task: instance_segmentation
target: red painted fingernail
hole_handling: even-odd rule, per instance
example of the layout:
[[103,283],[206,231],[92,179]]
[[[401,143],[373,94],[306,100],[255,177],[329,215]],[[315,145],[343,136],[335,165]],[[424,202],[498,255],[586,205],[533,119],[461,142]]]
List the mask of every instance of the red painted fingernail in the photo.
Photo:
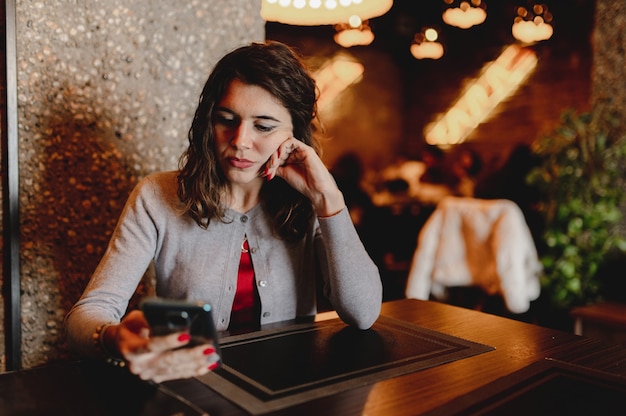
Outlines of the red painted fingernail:
[[190,340],[191,338],[190,334],[185,333],[180,335],[179,334],[178,341],[181,342],[185,342]]
[[210,347],[208,348],[206,348],[203,352],[204,355],[209,355],[214,353],[215,351],[215,349]]
[[216,362],[212,364],[208,367],[211,371],[216,369],[219,365],[219,364],[220,363]]

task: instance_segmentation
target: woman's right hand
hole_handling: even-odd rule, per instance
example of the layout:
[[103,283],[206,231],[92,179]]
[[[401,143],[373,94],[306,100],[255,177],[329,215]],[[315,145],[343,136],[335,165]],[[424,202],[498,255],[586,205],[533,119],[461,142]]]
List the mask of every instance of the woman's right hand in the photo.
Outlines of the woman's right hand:
[[205,344],[187,348],[179,348],[188,344],[191,339],[189,333],[181,332],[160,336],[150,337],[150,327],[141,311],[135,310],[126,315],[119,324],[108,328],[105,337],[107,344],[113,346],[125,360],[130,371],[142,379],[158,382],[204,375],[218,367],[220,358],[212,344]]

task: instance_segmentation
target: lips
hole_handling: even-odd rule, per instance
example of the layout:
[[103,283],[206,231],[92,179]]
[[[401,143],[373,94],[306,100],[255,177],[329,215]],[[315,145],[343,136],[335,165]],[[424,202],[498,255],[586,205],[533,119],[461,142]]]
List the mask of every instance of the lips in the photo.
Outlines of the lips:
[[228,158],[228,160],[231,166],[232,166],[239,169],[245,169],[250,167],[254,165],[254,162],[251,161],[246,159],[241,159],[233,157]]

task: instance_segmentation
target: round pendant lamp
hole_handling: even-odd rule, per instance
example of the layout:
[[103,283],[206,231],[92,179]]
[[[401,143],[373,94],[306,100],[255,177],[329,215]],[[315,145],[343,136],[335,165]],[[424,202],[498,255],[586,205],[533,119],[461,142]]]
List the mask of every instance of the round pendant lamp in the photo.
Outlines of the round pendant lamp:
[[305,26],[332,25],[346,23],[353,16],[358,16],[362,21],[380,16],[388,12],[393,4],[393,0],[262,0],[261,15],[264,20],[286,24]]

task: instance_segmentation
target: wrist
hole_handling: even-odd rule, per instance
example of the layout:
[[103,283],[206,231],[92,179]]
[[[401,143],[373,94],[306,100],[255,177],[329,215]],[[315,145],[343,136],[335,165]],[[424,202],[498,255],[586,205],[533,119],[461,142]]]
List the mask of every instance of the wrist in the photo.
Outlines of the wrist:
[[110,363],[119,366],[123,367],[125,363],[116,345],[116,336],[119,325],[109,324],[102,324],[97,327],[93,335],[94,344],[99,353]]
[[106,325],[102,332],[102,347],[105,353],[109,356],[117,358],[121,358],[122,356],[118,349],[116,340],[118,331],[119,325]]
[[345,203],[343,195],[340,191],[334,193],[321,195],[321,197],[313,204],[316,215],[321,218],[334,216],[345,208]]

